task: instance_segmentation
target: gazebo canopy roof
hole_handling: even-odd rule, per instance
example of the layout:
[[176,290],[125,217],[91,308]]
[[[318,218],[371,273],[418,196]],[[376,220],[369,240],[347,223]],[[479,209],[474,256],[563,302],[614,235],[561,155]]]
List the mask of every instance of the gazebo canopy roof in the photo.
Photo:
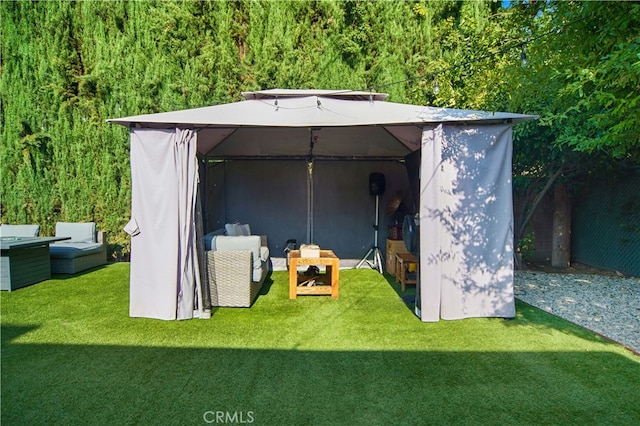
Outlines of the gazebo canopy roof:
[[534,116],[510,113],[442,108],[387,102],[387,94],[371,92],[343,90],[299,90],[274,89],[243,93],[244,101],[198,108],[112,119],[108,122],[136,128],[193,128],[199,130],[198,151],[202,154],[218,157],[291,157],[308,155],[352,158],[367,157],[401,157],[419,148],[423,126],[441,123],[476,123],[480,125],[509,122],[515,123],[536,118]]

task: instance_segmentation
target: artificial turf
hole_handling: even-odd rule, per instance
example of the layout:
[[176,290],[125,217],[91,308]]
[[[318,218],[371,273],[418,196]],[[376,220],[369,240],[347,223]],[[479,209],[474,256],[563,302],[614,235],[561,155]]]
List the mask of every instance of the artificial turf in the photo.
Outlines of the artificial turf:
[[640,357],[584,329],[520,302],[515,319],[472,319],[422,324],[403,301],[393,280],[372,270],[344,270],[340,272],[340,298],[310,296],[289,300],[286,272],[273,272],[252,308],[217,308],[209,320],[165,321],[128,317],[128,263],[114,264],[72,277],[59,276],[39,284],[1,295],[2,353],[1,421],[3,425],[37,424],[166,425],[251,423],[256,425],[527,424],[640,424]]

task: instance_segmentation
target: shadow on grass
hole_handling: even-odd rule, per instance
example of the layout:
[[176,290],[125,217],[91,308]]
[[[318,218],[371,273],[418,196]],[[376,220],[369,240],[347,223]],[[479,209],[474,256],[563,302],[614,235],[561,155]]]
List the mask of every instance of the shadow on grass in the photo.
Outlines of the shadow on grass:
[[[515,321],[485,319],[423,323],[394,299],[401,295],[389,278],[372,271],[341,271],[340,298],[288,298],[287,273],[272,273],[252,309],[221,308],[209,321],[168,322],[127,318],[128,267],[114,265],[70,281],[46,283],[2,296],[1,412],[3,424],[157,424],[166,425],[205,424],[220,413],[228,419],[261,425],[325,424],[330,425],[431,424],[640,424],[640,397],[635,388],[640,381],[640,362],[616,349],[566,339],[565,334],[589,341],[599,339],[588,331],[519,302]],[[304,341],[305,349],[287,349]]]
[[335,351],[165,347],[33,344],[14,342],[24,333],[31,331],[30,327],[2,326],[2,424],[205,424],[217,411],[250,419],[256,424],[461,424],[640,424],[640,398],[634,389],[640,381],[640,364],[617,354],[606,352],[561,352]]
[[258,294],[263,296],[268,294],[271,289],[272,284],[273,286],[274,281],[272,277],[273,273],[273,271],[269,271],[262,285]]
[[[510,319],[505,319],[503,324],[507,327],[521,327],[525,323],[529,326],[543,332],[548,332],[551,330],[556,330],[562,332],[563,334],[575,336],[593,342],[604,342],[606,341],[618,344],[618,342],[596,333],[570,321],[549,313],[516,298],[516,318],[522,321],[515,322]],[[414,313],[416,290],[416,285],[407,286],[405,292],[402,292],[400,284],[396,282],[395,276],[385,272],[383,277],[389,285],[412,313]],[[628,348],[632,352],[636,352]]]
[[416,289],[416,284],[406,284],[404,293],[402,290],[401,284],[396,281],[395,275],[385,271],[383,276],[386,281],[409,310],[414,314],[415,305]]

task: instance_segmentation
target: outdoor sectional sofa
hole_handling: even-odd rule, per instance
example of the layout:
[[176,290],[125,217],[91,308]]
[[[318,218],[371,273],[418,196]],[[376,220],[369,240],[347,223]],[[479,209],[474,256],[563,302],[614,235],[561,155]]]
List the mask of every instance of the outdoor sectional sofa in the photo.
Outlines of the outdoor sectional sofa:
[[103,265],[107,263],[107,248],[106,233],[103,231],[96,231],[96,224],[93,222],[79,223],[58,222],[56,226],[55,237],[70,237],[70,239],[57,242],[50,244],[51,272],[57,274],[73,274],[98,266]]
[[229,307],[250,307],[257,296],[268,274],[270,267],[269,253],[266,236],[250,235],[249,225],[243,225],[241,230],[234,225],[227,225],[225,230],[221,230],[205,235],[206,262],[212,306]]

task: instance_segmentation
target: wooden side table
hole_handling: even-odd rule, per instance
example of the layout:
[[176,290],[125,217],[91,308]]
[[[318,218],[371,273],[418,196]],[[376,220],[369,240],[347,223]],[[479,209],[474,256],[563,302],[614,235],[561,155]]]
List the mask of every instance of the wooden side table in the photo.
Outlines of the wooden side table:
[[401,289],[403,293],[405,290],[406,284],[417,284],[417,274],[415,279],[408,279],[409,271],[409,265],[414,265],[417,273],[417,258],[413,254],[407,253],[396,253],[396,265],[395,272],[396,282],[401,284]]
[[[338,298],[339,290],[339,258],[330,250],[320,250],[320,257],[313,257],[305,258],[301,257],[300,250],[291,250],[289,253],[289,292],[290,299],[296,299],[298,295],[331,295],[332,298]],[[297,270],[297,266],[312,266],[326,266],[326,273],[319,275],[316,281],[324,281],[324,285],[304,286],[298,286],[298,284],[312,278],[305,275],[298,275]]]

